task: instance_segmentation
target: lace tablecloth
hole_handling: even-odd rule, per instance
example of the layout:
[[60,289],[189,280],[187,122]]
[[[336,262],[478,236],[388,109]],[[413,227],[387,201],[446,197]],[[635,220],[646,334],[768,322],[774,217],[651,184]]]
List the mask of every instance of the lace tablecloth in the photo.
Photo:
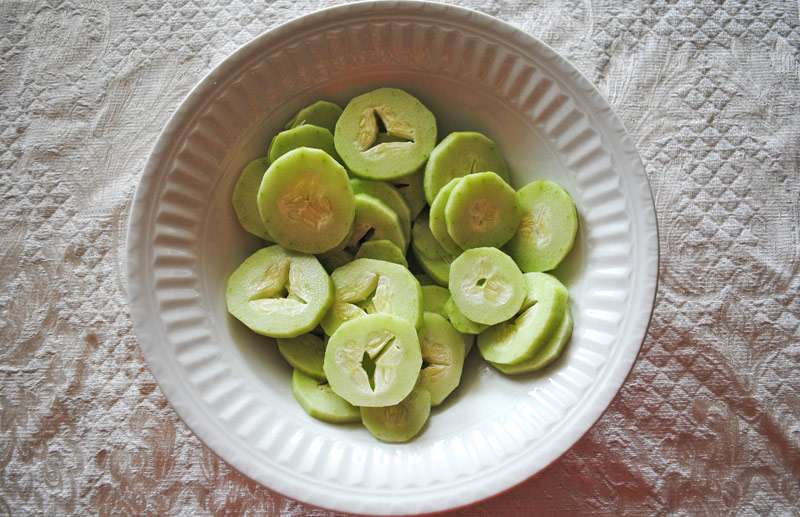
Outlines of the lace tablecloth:
[[[800,25],[797,1],[657,1],[631,3],[591,0],[472,0],[460,3],[498,17],[545,41],[570,59],[606,96],[633,135],[651,183],[659,220],[661,255],[660,286],[650,330],[631,376],[603,418],[568,453],[540,475],[499,496],[463,510],[458,515],[601,514],[749,514],[800,515],[800,233]],[[328,515],[254,483],[215,456],[182,424],[153,380],[133,334],[124,281],[125,233],[133,193],[154,140],[185,95],[208,71],[238,47],[277,23],[337,3],[324,0],[212,3],[189,0],[96,2],[67,0],[62,2],[20,1],[0,3],[0,373],[0,514],[243,514]]]

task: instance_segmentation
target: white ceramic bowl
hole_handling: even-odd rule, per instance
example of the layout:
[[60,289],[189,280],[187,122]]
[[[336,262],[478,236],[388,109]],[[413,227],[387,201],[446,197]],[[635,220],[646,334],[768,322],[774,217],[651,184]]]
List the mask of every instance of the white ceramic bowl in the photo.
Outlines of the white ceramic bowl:
[[[658,269],[657,228],[651,192],[634,145],[606,102],[579,72],[544,43],[496,19],[464,8],[431,3],[382,1],[352,4],[321,11],[281,25],[245,45],[213,70],[182,103],[158,140],[136,193],[128,235],[128,279],[132,316],[141,347],[159,385],[182,419],[213,451],[254,480],[298,500],[334,510],[374,514],[410,514],[457,508],[500,493],[539,472],[571,447],[601,416],[628,375],[646,332],[655,296]],[[543,372],[514,378],[501,375],[473,353],[466,364],[461,386],[432,416],[420,435],[409,444],[391,445],[378,442],[361,425],[333,426],[310,418],[291,396],[289,366],[281,359],[272,340],[251,333],[225,312],[226,276],[261,243],[240,228],[229,200],[242,166],[265,153],[270,139],[298,109],[322,98],[345,104],[352,96],[385,85],[403,88],[419,98],[437,116],[441,137],[454,130],[480,130],[498,142],[517,187],[537,178],[550,178],[564,185],[577,202],[580,230],[573,252],[556,273],[569,287],[575,320],[574,335],[562,359]]]

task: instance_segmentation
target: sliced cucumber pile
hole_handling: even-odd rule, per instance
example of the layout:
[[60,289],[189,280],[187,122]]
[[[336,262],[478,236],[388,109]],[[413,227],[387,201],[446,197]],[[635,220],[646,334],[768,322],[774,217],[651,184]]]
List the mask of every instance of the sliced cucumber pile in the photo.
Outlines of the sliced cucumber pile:
[[354,97],[343,109],[330,101],[318,101],[298,111],[272,139],[264,157],[251,161],[241,172],[232,194],[232,205],[243,228],[263,240],[266,246],[246,259],[227,279],[228,312],[256,333],[276,338],[279,352],[293,370],[291,390],[301,407],[313,418],[336,424],[361,422],[377,439],[394,444],[409,441],[422,432],[428,419],[459,386],[466,357],[474,343],[486,363],[507,376],[539,371],[557,360],[570,340],[574,324],[567,288],[551,273],[571,250],[579,224],[575,204],[564,188],[543,178],[515,190],[509,182],[509,169],[496,142],[478,132],[454,132],[438,142],[435,116],[415,97],[397,88],[382,88]]

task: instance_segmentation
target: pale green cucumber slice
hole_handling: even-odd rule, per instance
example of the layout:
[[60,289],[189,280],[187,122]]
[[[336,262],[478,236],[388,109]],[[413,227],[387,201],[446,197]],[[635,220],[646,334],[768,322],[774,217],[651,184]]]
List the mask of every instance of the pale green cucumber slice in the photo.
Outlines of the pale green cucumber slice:
[[399,218],[394,210],[380,200],[370,195],[361,193],[355,195],[355,216],[352,227],[352,231],[344,248],[355,253],[364,242],[372,240],[389,240],[402,250],[406,250],[407,244]]
[[502,155],[494,141],[479,132],[454,132],[445,137],[433,150],[426,165],[423,179],[426,198],[429,204],[433,202],[438,191],[453,179],[477,172],[493,171],[499,175],[504,181],[509,182],[508,170]]
[[303,125],[313,125],[322,127],[327,129],[334,134],[336,124],[343,110],[336,104],[328,101],[320,100],[302,109],[286,124],[285,129],[291,129]]
[[402,401],[396,405],[385,407],[361,407],[361,418],[363,423],[373,436],[382,441],[390,443],[401,443],[408,442],[418,434],[424,426],[430,416],[431,400],[430,394],[426,389],[416,388]]
[[365,242],[360,246],[354,258],[356,259],[363,258],[368,258],[396,263],[404,267],[408,268],[408,263],[402,250],[389,240],[375,240]]
[[421,287],[423,299],[423,311],[438,314],[448,319],[448,317],[444,307],[451,295],[448,289],[437,285],[422,285]]
[[392,180],[391,182],[403,197],[410,208],[411,216],[411,220],[415,220],[418,216],[427,205],[423,184],[424,168],[420,168],[419,170],[409,175]]
[[423,316],[423,324],[418,333],[421,349],[423,364],[419,380],[420,387],[427,389],[431,395],[431,405],[435,407],[441,404],[445,399],[460,383],[465,355],[465,342],[461,335],[445,317],[435,313],[425,312]]
[[411,246],[413,254],[423,271],[438,284],[442,286],[447,287],[449,280],[450,266],[453,260],[453,256],[443,249],[431,232],[429,221],[429,216],[427,211],[423,211],[417,218],[412,226],[412,237]]
[[532,272],[549,271],[556,268],[572,248],[578,228],[577,211],[573,200],[563,187],[549,180],[538,180],[520,189],[517,194],[523,215],[521,223],[514,237],[505,245],[505,249],[515,260],[524,272]]
[[323,421],[336,424],[357,422],[361,421],[361,413],[359,408],[349,403],[341,397],[334,393],[327,382],[323,382],[306,375],[298,369],[294,369],[292,377],[292,393],[301,406],[310,416]]
[[394,186],[387,182],[357,178],[351,180],[351,185],[355,194],[367,194],[383,202],[397,214],[403,233],[406,242],[409,242],[411,235],[411,214],[409,206]]
[[[493,172],[483,172],[471,174],[459,179],[448,196],[443,214],[446,225],[445,232],[454,244],[462,249],[482,247],[500,247],[512,238],[519,227],[522,215],[516,193],[510,185]],[[434,202],[435,204],[452,182],[441,189]],[[431,220],[433,225],[434,209],[432,205],[431,210]]]
[[[424,164],[436,143],[437,129],[434,115],[416,98],[400,89],[392,88],[381,88],[353,98],[348,104],[337,122],[334,137],[336,149],[352,173],[363,178],[389,180],[412,174]],[[383,132],[393,137],[400,137],[403,141],[379,141],[379,134]]]
[[532,276],[525,281],[531,299],[536,299],[535,303],[512,320],[502,322],[489,328],[479,335],[477,345],[484,359],[492,363],[511,365],[522,363],[538,352],[549,340],[564,317],[569,296],[566,287],[551,275],[544,273],[525,273]]
[[339,156],[334,147],[333,135],[328,129],[313,125],[303,125],[280,132],[271,141],[268,152],[269,162],[273,162],[288,152],[301,147],[313,148],[323,150],[337,161],[341,163]]
[[329,339],[325,356],[324,371],[333,391],[353,405],[370,407],[389,406],[399,403],[411,392],[417,381],[422,363],[421,351],[416,329],[412,323],[405,319],[385,313],[377,313],[368,315],[343,323]]
[[269,159],[265,157],[250,162],[241,172],[233,191],[232,198],[232,203],[239,222],[246,231],[263,239],[268,242],[273,241],[260,216],[257,203],[257,195],[263,176],[269,165]]
[[407,320],[417,329],[422,323],[422,293],[419,283],[406,267],[389,262],[361,257],[334,271],[331,276],[334,286],[334,303],[320,323],[329,337],[346,321],[359,318],[372,313],[388,313]]
[[287,250],[277,244],[257,251],[245,260],[230,276],[227,283],[226,298],[228,311],[252,330],[263,335],[284,338],[295,337],[313,330],[328,311],[334,300],[333,284],[330,277],[314,256]]
[[472,321],[488,325],[493,325],[509,319],[517,313],[525,298],[526,290],[523,275],[511,257],[496,248],[482,247],[467,250],[454,260],[450,268],[449,287],[455,303],[461,313]]
[[572,334],[574,321],[570,307],[567,305],[563,319],[545,345],[535,353],[532,357],[517,364],[509,365],[497,363],[490,363],[502,372],[506,374],[513,375],[521,374],[541,370],[556,360],[562,353]]
[[277,243],[287,248],[307,253],[323,253],[337,247],[350,233],[355,214],[355,199],[346,170],[323,150],[302,147],[289,152],[272,163],[265,173],[258,192],[257,201],[260,215],[269,233]]
[[280,353],[294,369],[301,371],[304,374],[322,382],[326,380],[323,369],[323,365],[325,349],[325,342],[323,338],[312,333],[308,333],[292,338],[280,338],[276,340]]
[[445,210],[451,194],[463,178],[454,178],[438,192],[430,208],[429,217],[429,223],[431,232],[444,250],[453,255],[458,255],[463,251],[462,247],[457,244],[450,235],[448,231],[448,226],[446,221]]
[[445,311],[449,320],[456,330],[463,334],[468,334],[472,335],[479,334],[489,327],[489,325],[475,322],[466,317],[458,308],[452,295],[445,304]]

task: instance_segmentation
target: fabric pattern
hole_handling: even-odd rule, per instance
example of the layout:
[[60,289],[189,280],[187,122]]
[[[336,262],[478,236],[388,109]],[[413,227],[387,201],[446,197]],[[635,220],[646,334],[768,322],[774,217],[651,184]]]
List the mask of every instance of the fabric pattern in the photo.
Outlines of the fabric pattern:
[[[459,511],[458,515],[520,515],[541,514],[800,515],[800,209],[800,24],[797,2],[693,1],[612,2],[607,0],[471,0],[457,3],[496,16],[545,41],[576,65],[606,96],[635,140],[653,190],[659,222],[661,261],[659,290],[650,329],[635,367],[612,406],[586,436],[546,471],[501,495]],[[133,334],[125,288],[125,237],[132,196],[151,147],[178,104],[202,76],[240,46],[276,24],[339,2],[298,1],[207,3],[190,0],[97,2],[65,0],[60,2],[20,1],[0,3],[0,427],[0,514],[335,515],[292,500],[255,483],[216,457],[182,424],[153,380]]]

